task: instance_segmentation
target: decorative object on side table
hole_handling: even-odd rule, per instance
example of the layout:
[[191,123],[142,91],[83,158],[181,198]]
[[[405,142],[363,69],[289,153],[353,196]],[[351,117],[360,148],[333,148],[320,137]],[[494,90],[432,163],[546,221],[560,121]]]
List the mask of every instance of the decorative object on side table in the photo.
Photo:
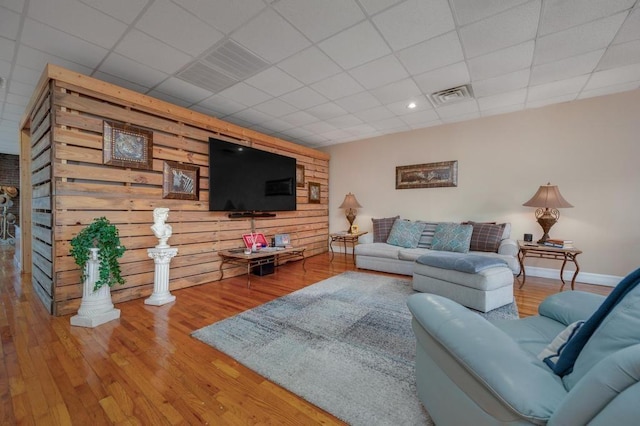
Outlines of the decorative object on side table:
[[150,226],[154,234],[159,240],[157,245],[153,248],[147,249],[148,256],[154,260],[154,287],[153,292],[149,298],[145,299],[144,303],[148,305],[160,306],[175,301],[176,297],[170,293],[169,288],[170,263],[172,258],[176,256],[178,249],[170,247],[167,243],[168,238],[172,235],[172,226],[164,222],[168,219],[169,208],[160,207],[153,210],[154,225]]
[[115,309],[111,300],[110,287],[116,284],[123,285],[125,281],[122,276],[118,259],[123,255],[126,249],[120,242],[118,229],[104,217],[99,217],[79,232],[71,241],[71,254],[82,273],[81,278],[83,282],[83,295],[78,314],[71,318],[71,326],[94,327],[120,317],[120,309]]
[[132,126],[108,121],[103,121],[103,164],[149,170],[153,167],[153,132]]
[[353,233],[353,223],[356,217],[357,208],[363,208],[358,202],[354,194],[348,193],[339,208],[345,209],[346,217],[349,223],[349,229],[346,231],[350,234]]
[[191,165],[182,164],[171,161],[165,161],[163,167],[163,199],[198,200],[199,178],[199,167]]
[[314,203],[318,204],[320,203],[321,195],[321,185],[318,183],[313,182],[309,182],[308,195],[308,202],[310,203]]
[[441,187],[457,187],[457,161],[446,161],[444,162],[438,162],[406,166],[400,166],[396,167],[396,189],[428,188]]
[[540,186],[538,190],[531,199],[524,203],[523,206],[536,207],[535,217],[543,230],[543,235],[538,243],[543,245],[549,238],[549,232],[552,226],[558,221],[560,214],[557,208],[569,208],[573,206],[563,198],[557,186],[549,184]]

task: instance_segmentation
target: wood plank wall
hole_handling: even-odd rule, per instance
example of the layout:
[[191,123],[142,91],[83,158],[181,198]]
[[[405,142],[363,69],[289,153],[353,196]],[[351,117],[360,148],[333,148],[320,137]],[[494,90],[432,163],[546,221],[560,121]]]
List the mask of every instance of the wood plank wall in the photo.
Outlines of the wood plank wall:
[[[158,243],[150,228],[153,223],[153,208],[170,207],[168,222],[174,230],[168,244],[178,248],[178,255],[171,261],[170,290],[216,282],[220,277],[218,251],[243,245],[241,235],[250,231],[252,226],[270,238],[277,233],[289,233],[295,246],[306,246],[308,256],[327,251],[328,229],[328,156],[324,153],[254,132],[102,82],[83,76],[75,81],[71,72],[55,67],[52,74],[66,76],[59,79],[51,78],[48,88],[33,105],[31,122],[33,209],[33,275],[44,303],[50,298],[53,315],[65,315],[77,312],[82,294],[79,271],[69,253],[71,239],[96,217],[104,216],[118,226],[121,239],[127,250],[120,263],[127,284],[112,288],[113,303],[147,297],[152,293],[154,264],[146,250]],[[210,136],[290,156],[305,167],[305,186],[297,188],[297,212],[277,212],[276,218],[230,219],[225,212],[208,212],[208,140]],[[153,170],[141,170],[103,165],[103,120],[122,123],[153,131]],[[199,201],[162,199],[162,172],[165,159],[198,166],[200,170]],[[308,181],[321,183],[321,204],[308,204]],[[223,272],[225,277],[245,273],[247,269],[231,266]]]

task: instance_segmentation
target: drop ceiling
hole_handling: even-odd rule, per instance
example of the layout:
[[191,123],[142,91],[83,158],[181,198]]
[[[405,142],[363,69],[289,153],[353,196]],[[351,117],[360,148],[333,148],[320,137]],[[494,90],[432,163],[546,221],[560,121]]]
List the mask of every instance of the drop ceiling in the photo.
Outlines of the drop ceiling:
[[[640,88],[640,0],[207,0],[0,0],[0,77],[6,79],[0,90],[0,153],[18,154],[18,123],[46,63],[52,63],[261,132],[314,148],[382,135],[636,89]],[[432,93],[469,84],[473,96],[437,106],[428,99]],[[406,108],[413,101],[416,108]]]

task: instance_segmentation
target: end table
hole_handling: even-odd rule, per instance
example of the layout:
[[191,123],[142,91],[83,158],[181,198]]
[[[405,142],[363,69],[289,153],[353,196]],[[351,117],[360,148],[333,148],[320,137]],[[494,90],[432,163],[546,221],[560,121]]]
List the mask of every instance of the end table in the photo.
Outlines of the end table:
[[331,251],[331,257],[330,261],[332,262],[334,258],[333,242],[337,241],[338,242],[343,244],[345,257],[347,254],[347,243],[351,244],[352,252],[352,257],[354,265],[355,263],[355,247],[358,243],[358,239],[359,237],[368,233],[367,230],[363,232],[353,233],[342,232],[329,234],[330,241],[329,243]]
[[583,252],[575,248],[559,248],[518,240],[519,249],[518,256],[521,272],[523,277],[520,289],[524,286],[526,279],[526,275],[524,259],[528,257],[557,260],[563,261],[560,273],[560,278],[562,282],[561,291],[565,284],[564,277],[564,269],[568,261],[574,262],[575,270],[571,282],[571,289],[574,290],[575,281],[580,268],[576,257]]

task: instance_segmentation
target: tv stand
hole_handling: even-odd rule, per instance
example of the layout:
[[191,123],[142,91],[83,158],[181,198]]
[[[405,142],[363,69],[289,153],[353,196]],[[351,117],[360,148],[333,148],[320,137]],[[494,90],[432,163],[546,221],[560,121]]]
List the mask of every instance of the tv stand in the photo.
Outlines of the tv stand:
[[232,213],[229,213],[228,217],[232,219],[243,218],[264,218],[275,217],[276,215],[275,213],[261,212],[236,212]]

